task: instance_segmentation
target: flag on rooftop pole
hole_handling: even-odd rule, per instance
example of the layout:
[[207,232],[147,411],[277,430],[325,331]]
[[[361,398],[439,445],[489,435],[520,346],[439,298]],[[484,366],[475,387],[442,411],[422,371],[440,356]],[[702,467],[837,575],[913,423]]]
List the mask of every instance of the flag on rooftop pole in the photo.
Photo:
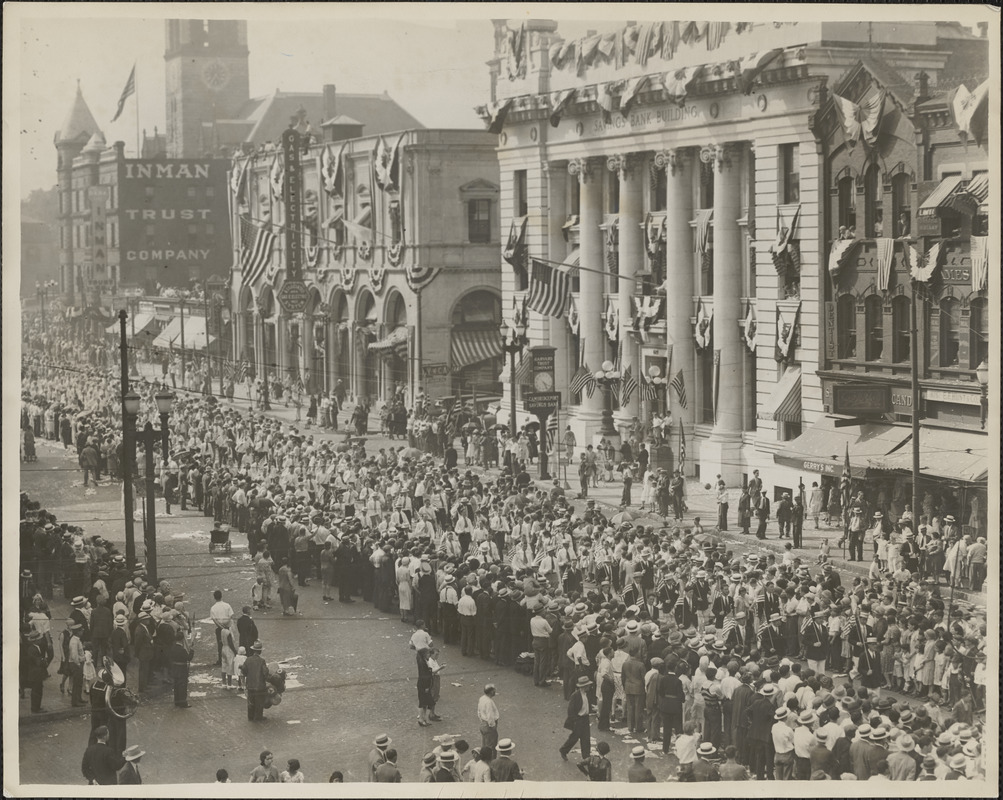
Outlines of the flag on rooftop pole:
[[135,77],[135,64],[134,64],[122,93],[118,101],[117,110],[114,117],[111,121],[114,122],[119,118],[124,108],[124,105],[129,96],[135,93],[136,86]]

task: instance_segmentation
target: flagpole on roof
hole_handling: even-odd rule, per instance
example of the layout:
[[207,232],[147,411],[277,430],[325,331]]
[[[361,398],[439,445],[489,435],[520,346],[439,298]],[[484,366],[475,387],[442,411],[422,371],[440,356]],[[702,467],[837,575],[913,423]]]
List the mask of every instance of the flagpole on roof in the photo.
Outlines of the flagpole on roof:
[[135,107],[136,140],[137,144],[136,158],[138,159],[142,158],[142,154],[140,136],[139,113],[139,102],[138,81],[138,77],[135,76],[135,64],[134,66],[134,73]]

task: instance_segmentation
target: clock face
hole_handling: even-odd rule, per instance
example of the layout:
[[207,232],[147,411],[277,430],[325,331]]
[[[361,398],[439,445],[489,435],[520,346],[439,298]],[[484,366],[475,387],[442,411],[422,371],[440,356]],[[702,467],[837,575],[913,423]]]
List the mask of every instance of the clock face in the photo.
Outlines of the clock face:
[[537,373],[534,378],[534,386],[537,391],[544,392],[553,390],[554,382],[552,376],[548,373]]
[[204,82],[208,88],[217,91],[221,89],[229,82],[230,74],[227,67],[221,60],[217,59],[208,63],[203,69],[202,77]]

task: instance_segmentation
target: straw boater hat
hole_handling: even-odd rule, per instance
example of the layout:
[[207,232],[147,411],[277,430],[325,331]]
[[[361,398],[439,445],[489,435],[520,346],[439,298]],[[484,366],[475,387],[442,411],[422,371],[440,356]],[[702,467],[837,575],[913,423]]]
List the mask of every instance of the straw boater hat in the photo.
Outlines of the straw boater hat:
[[127,748],[122,754],[126,761],[134,761],[139,759],[146,754],[138,745],[134,745]]
[[645,747],[643,745],[639,745],[632,748],[631,757],[636,760],[639,760],[644,758],[647,752]]
[[509,738],[504,738],[499,741],[496,749],[499,754],[510,754],[514,749],[514,742]]
[[384,749],[388,747],[392,743],[392,739],[385,733],[380,735],[375,739],[373,743],[377,748]]

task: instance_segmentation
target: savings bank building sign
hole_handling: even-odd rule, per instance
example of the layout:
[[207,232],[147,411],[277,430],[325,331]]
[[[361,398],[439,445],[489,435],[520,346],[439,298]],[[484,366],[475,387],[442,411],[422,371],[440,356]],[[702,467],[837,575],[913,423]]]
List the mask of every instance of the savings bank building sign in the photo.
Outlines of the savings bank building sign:
[[120,169],[119,214],[121,234],[120,259],[123,269],[156,267],[160,276],[165,269],[181,278],[195,277],[203,272],[225,270],[232,259],[226,188],[229,163],[224,159],[203,159],[199,160],[126,160]]

